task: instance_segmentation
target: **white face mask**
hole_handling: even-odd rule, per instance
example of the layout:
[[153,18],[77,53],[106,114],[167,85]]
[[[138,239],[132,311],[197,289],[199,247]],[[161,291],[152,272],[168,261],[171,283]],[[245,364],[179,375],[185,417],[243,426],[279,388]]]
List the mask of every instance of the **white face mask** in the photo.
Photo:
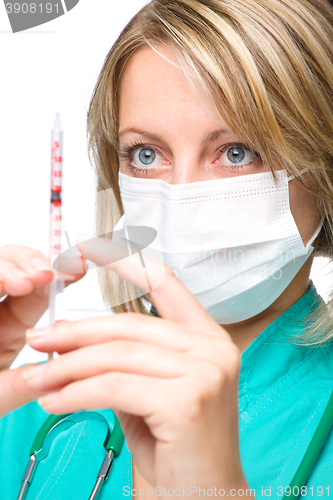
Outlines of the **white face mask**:
[[119,184],[125,213],[116,226],[115,231],[130,226],[148,226],[157,230],[157,238],[142,253],[167,264],[182,282],[195,296],[212,317],[220,324],[228,324],[240,322],[255,316],[271,305],[287,287],[313,251],[312,243],[322,227],[323,219],[310,241],[304,246],[290,209],[288,183],[293,177],[289,178],[284,170],[276,171],[277,178],[276,183],[271,172],[184,184],[169,184],[163,180],[135,178],[119,173]]

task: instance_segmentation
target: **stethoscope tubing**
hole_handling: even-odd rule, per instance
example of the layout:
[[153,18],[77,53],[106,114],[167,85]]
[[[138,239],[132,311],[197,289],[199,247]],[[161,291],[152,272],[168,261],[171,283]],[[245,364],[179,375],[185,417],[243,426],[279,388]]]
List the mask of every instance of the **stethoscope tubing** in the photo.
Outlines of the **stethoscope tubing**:
[[26,494],[34,476],[38,462],[43,460],[47,455],[52,441],[51,437],[54,430],[61,426],[66,429],[72,425],[88,418],[102,421],[107,427],[107,435],[103,445],[106,451],[106,454],[98,474],[97,479],[88,500],[94,500],[103,485],[109,476],[114,457],[119,454],[124,440],[124,436],[116,415],[114,415],[115,422],[111,433],[108,423],[105,417],[98,412],[86,411],[82,411],[73,414],[57,415],[50,415],[46,420],[37,433],[30,450],[30,459],[23,478],[21,487],[18,495],[17,500],[24,500]]
[[325,443],[333,424],[333,389],[323,414],[312,438],[308,447],[298,468],[290,484],[290,494],[286,493],[282,500],[297,500],[301,493],[301,488],[305,485]]

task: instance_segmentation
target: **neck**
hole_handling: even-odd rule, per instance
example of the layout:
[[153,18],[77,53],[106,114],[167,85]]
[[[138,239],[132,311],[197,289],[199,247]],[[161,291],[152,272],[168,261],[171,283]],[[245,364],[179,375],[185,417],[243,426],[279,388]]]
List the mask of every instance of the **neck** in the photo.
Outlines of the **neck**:
[[311,283],[309,277],[313,258],[312,254],[295,277],[284,291],[273,304],[272,304],[264,311],[252,318],[235,324],[222,325],[232,338],[233,341],[243,353],[248,346],[254,341],[257,336],[276,319],[300,299],[308,290]]

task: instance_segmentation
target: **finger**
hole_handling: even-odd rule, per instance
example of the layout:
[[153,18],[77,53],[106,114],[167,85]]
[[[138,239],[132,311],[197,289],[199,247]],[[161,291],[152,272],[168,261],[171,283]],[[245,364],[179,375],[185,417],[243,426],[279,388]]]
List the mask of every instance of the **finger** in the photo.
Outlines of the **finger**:
[[32,279],[30,275],[26,272],[19,268],[12,262],[8,260],[2,259],[0,261],[0,273],[2,286],[1,287],[1,296],[9,294],[13,296],[17,296],[29,294],[34,288],[34,284]]
[[[36,250],[26,247],[10,245],[6,245],[0,248],[0,278],[1,282],[0,293],[0,297],[6,294],[13,297],[29,295],[33,292],[34,288],[42,287],[51,281],[54,273],[49,261],[42,253]],[[20,308],[22,304],[18,304],[16,307]],[[6,301],[11,303],[13,301]]]
[[32,401],[37,399],[38,395],[37,391],[32,391],[22,376],[23,372],[26,370],[26,366],[11,370],[7,370],[0,372],[0,417],[1,417],[13,410],[22,406]]
[[47,308],[48,304],[48,296],[45,292],[44,287],[52,277],[52,273],[40,273],[37,279],[42,286],[36,287],[30,277],[17,278],[19,277],[12,275],[11,270],[12,265],[9,262],[9,269],[4,271],[5,261],[0,261],[0,267],[4,282],[3,291],[8,294],[0,303],[1,312],[0,315],[0,327],[2,340],[5,333],[9,335],[11,329],[15,334],[15,327],[19,329],[21,337],[26,328],[34,326],[39,319],[43,314]]
[[149,293],[154,304],[161,317],[165,318],[190,327],[198,331],[204,331],[208,334],[222,336],[227,340],[231,341],[229,334],[221,327],[213,319],[201,305],[194,296],[177,278],[170,268],[157,261],[137,253],[128,257],[128,250],[123,246],[108,239],[96,237],[79,243],[83,257],[114,271],[121,277]]
[[81,410],[104,408],[110,408],[146,418],[165,402],[165,396],[169,379],[156,379],[145,376],[116,372],[111,372],[84,380],[71,383],[59,391],[42,397],[38,401],[46,411],[55,414],[70,413]]
[[[52,278],[54,273],[50,261],[42,252],[28,247],[15,245],[5,245],[0,248],[0,261],[4,260],[9,262],[12,264],[11,268],[16,268],[23,271],[30,276],[30,277],[34,282],[36,286],[41,286],[39,283],[40,278],[39,273],[47,273],[49,277],[49,282]],[[45,279],[44,279],[42,284],[44,284]]]
[[10,338],[13,343],[16,334],[20,336],[20,338],[24,343],[24,333],[27,328],[34,326],[47,309],[48,305],[48,295],[46,295],[43,288],[38,288],[28,295],[20,297],[12,297],[8,295],[5,299],[0,302],[0,320],[1,342],[3,343],[6,337]]
[[[54,276],[54,272],[48,259],[41,252],[27,247],[10,245],[6,245],[0,248],[0,297],[9,294],[1,303],[2,312],[0,318],[0,328],[4,325],[15,324],[20,328],[20,333],[28,327],[33,327],[46,310],[48,306],[49,297],[44,288],[51,281]],[[66,285],[81,278],[83,274],[74,275],[74,280],[69,276],[69,281],[65,281]],[[7,322],[11,319],[11,323]]]
[[59,321],[49,328],[27,330],[26,335],[27,342],[35,349],[46,352],[55,351],[60,354],[87,346],[116,340],[133,341],[151,344],[173,350],[184,352],[195,348],[203,335],[186,327],[167,320],[143,315],[138,313],[119,313],[110,317],[90,318],[74,321]]
[[[55,259],[54,264],[54,269],[60,274],[68,274],[81,275],[86,273],[88,269],[88,265],[81,255],[77,256],[73,254],[72,248],[68,250]],[[67,256],[64,254],[68,254]]]
[[88,266],[85,260],[76,247],[70,247],[68,250],[62,253],[55,259],[53,263],[53,267],[57,272],[58,276],[65,278],[68,276],[68,280],[64,279],[65,287],[72,283],[76,282],[84,276],[85,276],[88,270]]
[[[241,354],[237,346],[217,336],[213,337],[204,333],[195,331],[171,321],[148,316],[136,313],[122,313],[110,317],[92,318],[70,322],[65,320],[59,321],[51,327],[43,329],[29,329],[26,333],[27,341],[31,347],[42,352],[50,352],[55,351],[61,354],[92,345],[104,344],[111,341],[131,342],[140,343],[144,346],[155,346],[209,361],[219,367],[227,367],[237,359]],[[112,343],[109,351],[113,351]]]
[[62,355],[58,358],[38,367],[28,367],[24,375],[30,388],[36,391],[51,391],[62,387],[74,381],[88,378],[108,372],[122,372],[161,378],[174,378],[182,376],[188,371],[191,360],[178,353],[160,347],[134,342],[120,340],[87,347]]
[[124,412],[118,411],[113,409],[120,423],[121,428],[126,438],[126,442],[132,453],[132,458],[139,470],[140,475],[146,479],[151,485],[154,481],[154,479],[151,472],[154,471],[154,461],[156,441],[147,425],[142,417],[135,416]]

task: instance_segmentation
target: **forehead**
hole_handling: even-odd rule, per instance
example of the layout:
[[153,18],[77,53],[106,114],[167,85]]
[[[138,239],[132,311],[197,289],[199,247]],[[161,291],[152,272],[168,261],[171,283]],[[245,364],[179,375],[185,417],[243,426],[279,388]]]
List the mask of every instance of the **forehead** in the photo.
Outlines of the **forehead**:
[[188,90],[189,86],[183,73],[178,64],[173,52],[167,47],[157,47],[158,53],[150,47],[145,46],[136,51],[127,62],[122,75],[120,87],[122,92],[129,91],[135,83],[135,88],[143,89],[149,85],[151,90],[156,88],[162,90],[165,86],[169,88],[183,90]]
[[146,120],[165,117],[169,119],[181,115],[197,121],[205,114],[215,121],[221,123],[221,118],[216,115],[201,89],[192,87],[188,82],[172,50],[167,47],[158,47],[158,53],[150,47],[143,47],[137,50],[127,62],[122,74],[120,84],[120,101],[119,116],[120,122],[127,121],[130,116],[132,120],[145,116]]

